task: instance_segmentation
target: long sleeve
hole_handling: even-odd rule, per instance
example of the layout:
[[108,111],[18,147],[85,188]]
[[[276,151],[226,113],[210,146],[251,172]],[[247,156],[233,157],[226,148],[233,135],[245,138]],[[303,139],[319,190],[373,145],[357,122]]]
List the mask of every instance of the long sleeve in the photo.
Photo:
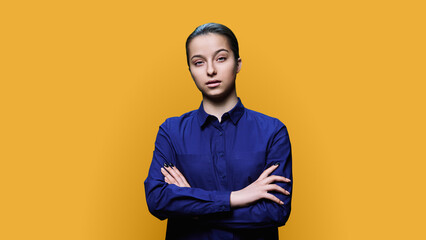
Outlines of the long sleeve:
[[[269,200],[261,200],[249,206],[245,207],[232,209],[229,213],[218,214],[210,216],[206,216],[200,219],[203,224],[216,226],[226,228],[255,228],[278,227],[284,225],[288,219],[291,211],[292,181],[289,183],[275,183],[290,192],[289,196],[280,193],[270,192],[284,202],[283,206]],[[264,170],[279,161],[280,165],[271,175],[279,175],[293,180],[292,171],[292,158],[290,141],[286,127],[279,121],[278,130],[275,134],[267,155],[266,164]]]
[[171,217],[178,217],[199,216],[207,214],[217,213],[230,211],[230,205],[229,201],[230,195],[230,191],[208,191],[198,188],[193,188],[179,187],[175,185],[165,183],[164,178],[160,170],[164,163],[175,162],[176,156],[171,139],[167,132],[167,124],[165,123],[160,126],[156,139],[152,162],[149,171],[148,176],[144,183],[147,203],[149,210],[153,215],[162,220]]

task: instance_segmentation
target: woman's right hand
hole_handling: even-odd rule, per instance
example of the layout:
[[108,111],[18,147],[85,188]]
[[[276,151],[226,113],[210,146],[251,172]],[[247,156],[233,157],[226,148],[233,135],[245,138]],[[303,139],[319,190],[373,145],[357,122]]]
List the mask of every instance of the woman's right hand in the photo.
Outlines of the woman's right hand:
[[280,176],[274,175],[270,175],[280,164],[275,164],[264,171],[259,177],[256,181],[244,188],[238,191],[231,192],[230,201],[231,207],[242,207],[247,206],[261,199],[268,199],[281,205],[285,204],[281,200],[273,195],[267,192],[273,191],[282,193],[286,195],[290,195],[290,193],[281,187],[276,184],[272,184],[275,182],[291,182],[291,180],[287,178]]

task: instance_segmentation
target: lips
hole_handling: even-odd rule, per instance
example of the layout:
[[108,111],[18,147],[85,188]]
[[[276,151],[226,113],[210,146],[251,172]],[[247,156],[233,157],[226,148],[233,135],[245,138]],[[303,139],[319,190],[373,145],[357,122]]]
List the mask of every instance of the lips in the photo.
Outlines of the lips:
[[211,80],[207,82],[206,85],[211,88],[219,86],[221,82],[220,80]]

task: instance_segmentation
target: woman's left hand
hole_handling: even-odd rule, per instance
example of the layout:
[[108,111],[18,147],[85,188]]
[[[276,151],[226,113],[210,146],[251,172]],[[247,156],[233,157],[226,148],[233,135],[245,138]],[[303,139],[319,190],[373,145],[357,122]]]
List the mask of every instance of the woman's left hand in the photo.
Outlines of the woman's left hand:
[[186,179],[183,175],[176,167],[171,164],[164,164],[164,167],[161,168],[161,171],[165,178],[164,179],[166,183],[171,184],[175,184],[176,186],[183,187],[191,187],[189,183],[188,183]]

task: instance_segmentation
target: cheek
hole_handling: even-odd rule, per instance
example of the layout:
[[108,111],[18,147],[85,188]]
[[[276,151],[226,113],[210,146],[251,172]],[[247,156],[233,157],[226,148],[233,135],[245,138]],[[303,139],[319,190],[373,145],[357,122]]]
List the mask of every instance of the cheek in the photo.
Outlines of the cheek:
[[234,64],[228,64],[225,66],[223,66],[222,72],[227,76],[232,76],[236,74],[236,68]]
[[202,81],[202,77],[199,71],[191,71],[191,75],[193,80],[196,84],[198,86]]

